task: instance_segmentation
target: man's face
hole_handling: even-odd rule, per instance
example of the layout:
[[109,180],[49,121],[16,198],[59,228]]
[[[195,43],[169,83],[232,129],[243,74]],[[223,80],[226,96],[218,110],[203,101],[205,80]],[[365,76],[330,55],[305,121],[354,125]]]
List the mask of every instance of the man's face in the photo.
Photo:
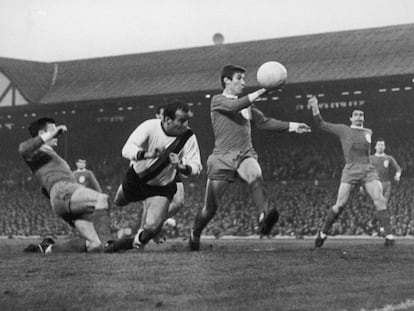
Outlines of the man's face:
[[383,141],[377,141],[375,147],[376,152],[379,153],[383,153],[385,150],[385,142]]
[[86,161],[84,160],[78,160],[76,163],[76,165],[78,169],[85,169],[86,167]]
[[359,126],[363,126],[364,120],[364,112],[360,110],[354,110],[350,119],[350,120],[353,126],[354,125]]
[[246,84],[245,79],[245,73],[237,72],[233,74],[232,80],[231,80],[227,78],[224,79],[226,86],[226,90],[227,90],[233,95],[240,95],[243,91],[244,88]]
[[[47,132],[51,132],[55,130],[56,130],[56,124],[52,123],[47,123],[45,129],[39,131],[39,135],[43,134]],[[45,144],[50,146],[52,147],[56,147],[58,142],[58,139],[56,138],[54,138],[45,143]]]
[[190,116],[190,112],[185,112],[180,109],[176,111],[175,115],[175,119],[173,120],[167,116],[165,117],[164,118],[164,128],[167,134],[173,136],[177,136],[181,134],[187,129],[188,125],[188,121]]

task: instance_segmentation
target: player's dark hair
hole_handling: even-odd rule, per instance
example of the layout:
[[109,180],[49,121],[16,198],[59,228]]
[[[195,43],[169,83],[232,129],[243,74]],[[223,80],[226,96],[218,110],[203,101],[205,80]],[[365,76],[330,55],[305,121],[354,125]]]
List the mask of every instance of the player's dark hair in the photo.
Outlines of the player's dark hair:
[[222,68],[220,79],[220,82],[223,89],[225,88],[224,78],[229,78],[231,81],[235,73],[245,73],[246,71],[246,69],[240,66],[232,65],[227,65]]
[[173,120],[175,119],[176,115],[177,114],[175,114],[177,110],[181,110],[186,113],[189,113],[190,111],[189,105],[188,104],[178,100],[167,105],[163,106],[164,110],[164,118],[168,116],[170,118]]
[[34,137],[38,136],[38,134],[40,130],[44,130],[47,126],[47,124],[56,124],[56,121],[52,118],[46,117],[42,117],[44,118],[40,118],[34,121],[29,125],[28,130],[31,136]]
[[384,142],[385,144],[385,139],[381,137],[380,137],[376,139],[376,143],[379,142]]

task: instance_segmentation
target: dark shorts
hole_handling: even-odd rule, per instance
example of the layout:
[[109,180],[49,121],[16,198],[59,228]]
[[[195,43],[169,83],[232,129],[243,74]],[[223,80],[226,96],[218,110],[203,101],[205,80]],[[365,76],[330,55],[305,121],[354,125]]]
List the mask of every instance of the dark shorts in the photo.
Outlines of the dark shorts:
[[257,153],[252,149],[245,151],[235,151],[223,153],[214,153],[209,156],[207,162],[207,174],[209,179],[214,180],[225,180],[233,182],[238,178],[237,170],[244,159],[251,158],[258,159]]
[[128,170],[124,178],[122,185],[123,192],[126,199],[130,202],[136,202],[144,200],[150,197],[159,196],[167,197],[171,202],[177,190],[177,187],[175,182],[169,184],[165,186],[155,186],[149,185],[142,181],[131,166]]
[[[50,201],[52,208],[57,216],[61,217],[65,221],[73,227],[74,225],[74,220],[79,219],[86,219],[94,212],[96,201],[96,191],[85,187],[77,183],[70,182],[66,181],[62,181],[57,183],[50,189]],[[71,208],[71,198],[75,192],[79,193],[79,191],[82,193],[84,208],[75,212]]]
[[364,164],[356,163],[354,164],[346,164],[342,172],[341,183],[347,183],[353,185],[363,185],[370,182],[374,180],[379,180],[375,167],[371,164]]

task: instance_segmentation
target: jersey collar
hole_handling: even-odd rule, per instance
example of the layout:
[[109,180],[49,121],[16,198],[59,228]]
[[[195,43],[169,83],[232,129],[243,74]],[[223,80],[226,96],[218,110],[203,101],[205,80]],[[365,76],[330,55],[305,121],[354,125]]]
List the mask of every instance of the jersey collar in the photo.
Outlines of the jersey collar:
[[223,92],[222,95],[229,99],[236,99],[239,98],[235,95],[227,94]]

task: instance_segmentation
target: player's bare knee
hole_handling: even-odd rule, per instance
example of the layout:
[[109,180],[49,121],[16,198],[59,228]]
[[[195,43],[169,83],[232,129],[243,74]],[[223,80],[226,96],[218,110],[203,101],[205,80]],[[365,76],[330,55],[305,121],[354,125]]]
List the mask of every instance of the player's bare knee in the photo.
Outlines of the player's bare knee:
[[256,176],[249,181],[247,181],[248,185],[251,190],[253,190],[257,188],[264,188],[263,183],[262,177],[258,175],[259,176]]
[[340,213],[343,208],[343,205],[339,205],[337,204],[332,207],[332,211],[336,214]]

